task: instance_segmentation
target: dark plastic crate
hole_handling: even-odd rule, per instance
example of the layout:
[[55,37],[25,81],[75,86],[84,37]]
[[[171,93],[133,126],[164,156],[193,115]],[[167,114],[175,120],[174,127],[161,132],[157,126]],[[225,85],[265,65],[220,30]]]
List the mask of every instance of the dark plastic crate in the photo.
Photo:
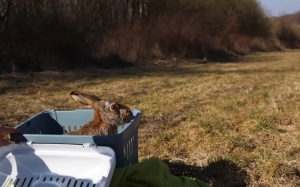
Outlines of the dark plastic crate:
[[131,122],[118,127],[118,134],[110,136],[97,136],[75,135],[66,135],[62,132],[66,131],[69,132],[77,129],[86,124],[93,119],[94,109],[80,109],[72,111],[62,111],[50,110],[44,111],[38,114],[17,126],[16,129],[20,130],[23,134],[14,135],[10,135],[11,140],[17,143],[30,141],[28,142],[51,144],[84,144],[88,143],[95,144],[99,146],[107,146],[112,148],[116,154],[116,167],[118,168],[133,164],[138,162],[138,128],[142,116],[140,111],[136,109],[132,110],[134,118]]

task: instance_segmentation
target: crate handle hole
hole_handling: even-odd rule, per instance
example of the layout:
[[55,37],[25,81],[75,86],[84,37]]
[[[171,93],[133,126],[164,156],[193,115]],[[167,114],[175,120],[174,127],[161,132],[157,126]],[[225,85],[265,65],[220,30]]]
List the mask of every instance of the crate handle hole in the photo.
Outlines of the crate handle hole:
[[67,187],[69,187],[70,183],[71,183],[71,179],[70,178],[67,184]]
[[30,187],[31,184],[33,180],[33,177],[32,177],[29,182],[28,187]]
[[21,187],[23,187],[25,182],[27,179],[28,178],[24,178],[23,183],[22,181]]
[[74,187],[76,186],[77,182],[77,180],[76,180],[73,186]]
[[15,185],[13,186],[17,186],[19,182],[20,179],[18,177],[16,181],[15,180]]
[[82,187],[84,182],[82,181],[80,185],[80,187]]

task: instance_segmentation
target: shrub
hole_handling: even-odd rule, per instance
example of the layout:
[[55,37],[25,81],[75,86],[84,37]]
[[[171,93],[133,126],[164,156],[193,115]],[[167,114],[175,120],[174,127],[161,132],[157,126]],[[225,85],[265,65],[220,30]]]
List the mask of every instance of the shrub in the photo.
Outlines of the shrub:
[[290,48],[300,48],[300,25],[293,23],[292,23],[287,20],[283,18],[278,18],[277,23],[278,21],[277,25],[276,34],[278,38],[285,47]]
[[266,15],[257,0],[212,0],[208,1],[202,0],[187,1],[183,0],[149,0],[83,1],[47,0],[40,1],[30,0],[7,0],[0,2],[0,10],[3,14],[3,22],[0,32],[1,41],[0,46],[0,67],[2,71],[59,70],[90,66],[107,67],[115,60],[102,60],[114,53],[118,56],[127,60],[136,61],[147,58],[168,58],[172,56],[178,56],[192,58],[206,58],[222,60],[240,54],[247,54],[251,52],[277,50],[281,48],[276,37],[288,47],[297,47],[299,39],[298,27],[294,25],[288,25],[280,22],[274,31],[274,25]]

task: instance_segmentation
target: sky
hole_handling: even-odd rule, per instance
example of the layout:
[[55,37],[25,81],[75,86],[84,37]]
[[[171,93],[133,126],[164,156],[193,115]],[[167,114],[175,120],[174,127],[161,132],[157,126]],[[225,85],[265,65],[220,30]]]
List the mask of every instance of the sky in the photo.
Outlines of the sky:
[[258,0],[266,11],[269,14],[272,16],[279,16],[283,14],[296,13],[294,12],[300,11],[300,0]]

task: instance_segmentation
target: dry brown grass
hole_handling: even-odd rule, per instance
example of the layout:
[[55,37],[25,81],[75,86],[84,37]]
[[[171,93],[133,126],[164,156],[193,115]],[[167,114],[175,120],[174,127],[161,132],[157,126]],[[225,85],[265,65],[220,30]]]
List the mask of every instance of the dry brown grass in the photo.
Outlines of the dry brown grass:
[[161,68],[133,68],[125,71],[119,70],[64,73],[46,72],[23,75],[2,75],[0,85],[0,116],[1,124],[8,124],[14,126],[41,111],[47,109],[70,110],[81,107],[69,97],[69,91],[76,89],[91,91],[104,98],[114,99],[134,108],[142,110],[143,117],[139,132],[139,150],[140,160],[152,157],[158,157],[168,164],[172,173],[176,175],[185,175],[201,179],[213,186],[239,187],[244,186],[287,186],[300,186],[300,180],[300,109],[299,105],[300,97],[300,50],[275,53],[265,53],[250,55],[243,58],[240,62],[226,63],[196,64],[190,61],[181,66]]

